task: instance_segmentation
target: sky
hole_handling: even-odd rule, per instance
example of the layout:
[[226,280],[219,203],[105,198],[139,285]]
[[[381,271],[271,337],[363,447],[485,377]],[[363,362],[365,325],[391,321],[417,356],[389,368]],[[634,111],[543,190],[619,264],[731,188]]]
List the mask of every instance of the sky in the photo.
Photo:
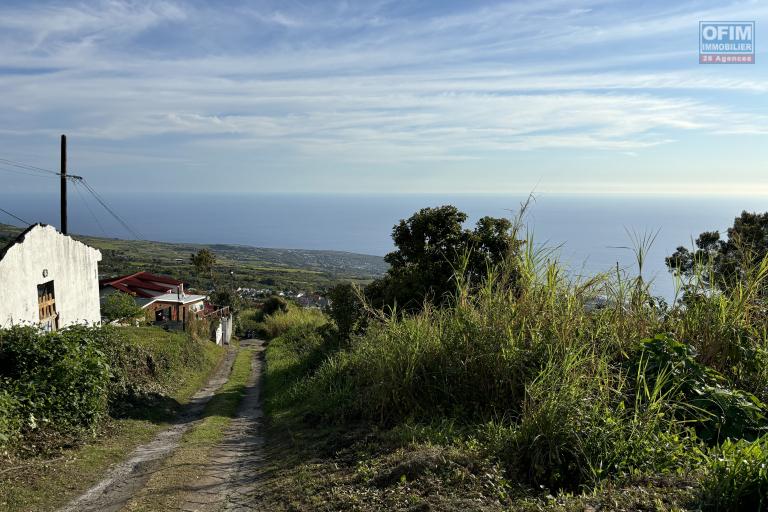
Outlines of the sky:
[[[4,0],[0,5],[0,158],[57,170],[60,133],[69,136],[69,172],[85,176],[94,187],[105,193],[161,192],[166,193],[496,193],[768,195],[768,27],[768,2],[558,1],[493,2],[440,0],[424,1],[134,1],[35,2]],[[699,22],[703,20],[755,20],[756,63],[752,65],[698,65]],[[54,180],[0,171],[0,192],[29,192],[56,185]]]

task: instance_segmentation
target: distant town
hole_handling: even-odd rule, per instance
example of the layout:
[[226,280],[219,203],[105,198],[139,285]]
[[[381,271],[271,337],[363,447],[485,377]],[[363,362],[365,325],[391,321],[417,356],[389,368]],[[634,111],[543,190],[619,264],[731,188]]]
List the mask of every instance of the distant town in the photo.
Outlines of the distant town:
[[271,296],[276,295],[287,299],[304,308],[310,308],[323,309],[329,305],[329,300],[321,293],[308,291],[287,289],[288,290],[277,290],[265,288],[256,289],[252,288],[237,288],[238,296],[243,299],[259,302]]

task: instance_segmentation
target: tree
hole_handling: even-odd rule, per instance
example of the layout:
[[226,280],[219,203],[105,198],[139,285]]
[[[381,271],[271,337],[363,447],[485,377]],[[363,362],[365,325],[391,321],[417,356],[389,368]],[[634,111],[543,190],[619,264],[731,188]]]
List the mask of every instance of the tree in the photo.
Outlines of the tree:
[[690,279],[698,279],[705,287],[722,291],[726,291],[746,277],[747,273],[768,255],[768,213],[759,214],[743,211],[739,217],[735,218],[733,226],[727,230],[727,240],[723,240],[718,230],[701,233],[695,242],[696,249],[690,250],[681,246],[670,256],[665,259],[666,265],[671,273]]
[[214,279],[213,276],[213,269],[216,262],[215,256],[208,248],[203,248],[196,253],[192,253],[190,256],[191,263],[193,264],[198,275],[209,274],[210,276],[212,286]]
[[101,306],[101,315],[109,321],[132,319],[143,315],[143,310],[135,301],[133,296],[127,293],[117,291],[106,296]]
[[216,306],[225,307],[230,307],[234,313],[235,312],[239,311],[241,303],[240,298],[235,290],[229,287],[220,287],[210,295],[210,302]]
[[282,298],[278,296],[271,296],[266,299],[262,305],[262,312],[264,316],[270,315],[279,312],[284,312],[288,310],[288,305],[286,301]]
[[335,322],[341,339],[345,340],[364,323],[365,313],[362,303],[354,286],[348,283],[344,283],[337,285],[330,289],[327,295],[329,302],[326,312]]
[[489,267],[499,263],[520,245],[514,238],[511,221],[502,218],[484,217],[478,221],[474,230],[462,228],[468,216],[450,204],[441,207],[421,209],[406,220],[402,220],[393,228],[392,237],[397,249],[385,256],[385,261],[391,265],[385,277],[375,281],[366,288],[366,296],[373,306],[382,307],[397,304],[398,308],[410,311],[419,310],[425,301],[441,305],[452,296],[456,285],[454,278],[457,271],[463,271],[466,277],[477,281],[485,276]]

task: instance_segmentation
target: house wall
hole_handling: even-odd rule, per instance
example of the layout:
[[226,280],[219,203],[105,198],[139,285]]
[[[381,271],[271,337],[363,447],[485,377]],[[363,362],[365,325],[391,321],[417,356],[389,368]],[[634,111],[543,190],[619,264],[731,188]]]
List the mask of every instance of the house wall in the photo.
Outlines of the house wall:
[[185,305],[181,305],[177,303],[173,303],[160,301],[155,301],[143,308],[153,314],[158,310],[166,309],[170,307],[175,311],[178,311],[178,318],[173,319],[180,321],[183,319],[188,320],[195,314],[195,312],[203,309],[203,301],[194,302]]
[[228,345],[230,344],[232,335],[233,328],[233,318],[230,314],[230,316],[221,317],[221,330],[222,328],[221,337],[221,343],[218,344]]
[[[24,240],[10,247],[0,262],[0,328],[16,324],[37,324],[39,320],[37,297],[37,286],[52,280],[54,284],[56,310],[59,315],[59,328],[79,323],[95,324],[100,322],[100,307],[98,277],[98,263],[101,259],[101,252],[60,233],[54,227],[38,225],[27,232]],[[47,277],[42,275],[47,269]]]

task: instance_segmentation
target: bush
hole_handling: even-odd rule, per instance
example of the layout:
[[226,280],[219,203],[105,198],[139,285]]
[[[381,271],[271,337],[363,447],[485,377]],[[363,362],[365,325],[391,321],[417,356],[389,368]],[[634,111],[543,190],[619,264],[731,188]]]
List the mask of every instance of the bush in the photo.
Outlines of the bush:
[[678,399],[685,402],[687,406],[678,411],[682,419],[693,421],[701,438],[711,443],[718,443],[724,439],[749,437],[753,439],[766,430],[765,406],[752,394],[728,387],[725,377],[713,369],[697,362],[695,350],[690,346],[677,341],[665,335],[658,335],[641,341],[635,363],[634,372],[638,371],[638,364],[652,386],[663,376],[665,380],[663,392],[669,392],[672,386],[679,395]]
[[334,320],[341,338],[347,340],[353,332],[359,331],[363,329],[366,322],[366,314],[359,296],[358,290],[351,284],[346,283],[334,286],[328,293],[329,305],[326,309],[326,312],[330,318]]
[[110,382],[110,401],[113,407],[122,405],[125,400],[132,400],[147,394],[171,394],[182,385],[190,373],[212,364],[212,360],[222,349],[206,339],[195,339],[181,332],[168,332],[158,327],[104,327],[100,348],[106,355],[112,371],[112,378]]
[[719,511],[768,511],[768,435],[753,442],[727,440],[720,449],[714,450],[709,462],[703,485],[702,508],[706,510]]
[[264,315],[262,310],[254,308],[243,309],[237,316],[236,325],[236,331],[240,337],[244,337],[248,334],[256,336],[263,334],[264,324],[263,326]]
[[13,444],[16,440],[20,432],[22,421],[19,404],[17,400],[12,396],[8,390],[4,389],[5,384],[0,381],[0,449]]
[[295,384],[316,366],[323,356],[323,338],[316,328],[305,325],[290,330],[271,341],[268,347],[269,363],[266,368],[265,391],[265,410],[269,413],[284,407],[297,397]]
[[282,298],[278,296],[271,296],[265,300],[261,307],[263,315],[266,316],[281,312],[286,312],[288,309],[288,303]]
[[221,348],[210,343],[191,340],[183,333],[170,333],[154,327],[82,327],[78,326],[50,333],[44,333],[32,327],[14,327],[8,330],[0,330],[0,446],[31,452],[53,448],[94,433],[107,413],[122,415],[127,409],[146,418],[156,400],[164,401],[166,405],[177,403],[164,397],[184,386],[196,385],[201,370],[213,367]]
[[[629,386],[626,380],[636,378],[611,372],[604,361],[595,361],[589,353],[576,350],[563,357],[552,357],[533,381],[527,386],[526,397],[518,423],[511,425],[491,423],[485,429],[487,451],[503,461],[516,480],[551,489],[578,489],[583,486],[591,487],[604,478],[626,478],[647,472],[659,474],[673,473],[691,466],[699,459],[696,438],[688,436],[684,423],[675,419],[674,411],[678,404],[668,394],[636,384]],[[629,396],[623,391],[631,387],[637,390],[637,395]]]
[[110,372],[107,359],[100,348],[103,331],[97,328],[79,327],[48,333],[42,333],[32,327],[14,327],[0,332],[0,376],[4,380],[6,389],[18,402],[18,414],[24,419],[23,430],[27,432],[38,429],[70,434],[82,431],[92,431],[107,411]]
[[507,311],[491,311],[495,304],[480,304],[477,309],[469,304],[452,309],[427,309],[419,315],[401,318],[393,317],[383,323],[371,325],[365,335],[353,339],[350,350],[337,356],[339,361],[318,373],[317,390],[341,387],[356,390],[327,412],[334,417],[344,412],[353,417],[361,416],[392,424],[407,418],[431,418],[437,415],[456,418],[475,419],[518,414],[523,401],[526,383],[532,379],[547,357],[547,348],[542,344],[527,342],[521,334],[498,324]]
[[267,317],[266,328],[272,338],[267,349],[268,364],[266,368],[265,389],[265,409],[271,413],[294,402],[302,391],[300,388],[307,382],[303,378],[313,373],[328,356],[341,348],[338,333],[318,310],[312,310],[292,308],[286,313]]
[[101,315],[109,321],[133,319],[144,315],[144,311],[135,301],[132,295],[117,291],[106,296],[101,305]]

